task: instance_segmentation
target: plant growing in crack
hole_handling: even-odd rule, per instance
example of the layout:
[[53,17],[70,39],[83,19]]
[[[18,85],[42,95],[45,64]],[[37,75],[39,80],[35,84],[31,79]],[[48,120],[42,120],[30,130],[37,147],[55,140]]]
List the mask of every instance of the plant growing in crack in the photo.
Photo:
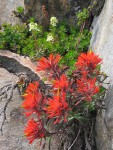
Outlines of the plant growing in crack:
[[[29,118],[28,123],[25,128],[24,133],[29,141],[30,145],[35,139],[45,139],[45,140],[49,137],[51,137],[56,134],[61,134],[64,132],[66,132],[73,123],[78,124],[80,127],[77,135],[75,139],[68,149],[69,150],[71,149],[79,136],[81,132],[85,131],[84,132],[86,147],[90,146],[91,142],[87,140],[90,135],[90,132],[92,132],[92,129],[90,129],[91,118],[93,113],[99,109],[102,108],[101,99],[104,96],[105,90],[102,86],[102,82],[105,81],[101,79],[102,74],[100,71],[99,67],[102,60],[99,56],[95,55],[91,50],[86,53],[81,53],[74,65],[75,68],[72,73],[68,75],[68,67],[64,66],[60,67],[59,64],[61,58],[59,54],[55,55],[51,54],[48,58],[43,57],[39,60],[37,68],[38,73],[40,71],[44,72],[47,82],[48,80],[48,85],[46,89],[43,89],[38,81],[36,82],[30,83],[26,89],[24,96],[23,94],[24,100],[22,106],[25,110],[25,114],[27,118]],[[48,127],[50,122],[56,126],[57,124],[61,124],[59,131],[55,132],[51,132]],[[32,117],[35,115],[35,118]]]

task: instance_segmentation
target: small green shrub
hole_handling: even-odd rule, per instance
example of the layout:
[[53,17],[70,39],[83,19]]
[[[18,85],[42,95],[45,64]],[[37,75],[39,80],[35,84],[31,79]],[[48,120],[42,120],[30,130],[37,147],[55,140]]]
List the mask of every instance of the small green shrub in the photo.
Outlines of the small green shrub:
[[20,6],[18,8],[17,6],[17,11],[19,14],[23,14],[24,12],[24,8]]
[[9,24],[4,24],[3,27],[3,31],[0,32],[0,49],[7,49],[13,51],[11,52],[21,53],[21,50],[24,46],[24,40],[26,39],[28,32],[28,30],[25,24],[21,25],[18,25],[18,24],[14,26],[13,26]]
[[63,58],[60,64],[64,64],[68,66],[72,66],[74,64],[75,60],[79,54],[79,53],[87,50],[90,40],[91,33],[86,29],[84,29],[82,33],[80,33],[80,29],[77,27],[68,25],[66,22],[57,22],[59,21],[55,17],[51,17],[50,21],[50,25],[48,29],[46,30],[41,26],[36,23],[34,23],[33,19],[30,20],[28,25],[25,24],[21,25],[15,25],[13,26],[9,24],[4,24],[3,27],[3,31],[0,31],[0,49],[7,49],[20,54],[22,55],[26,55],[32,58],[33,59],[38,58],[38,59],[42,56],[48,56],[52,53],[55,54],[57,53],[64,57]]
[[89,10],[85,8],[81,11],[77,13],[79,14],[77,14],[78,24],[79,26],[83,24],[83,23],[89,16]]

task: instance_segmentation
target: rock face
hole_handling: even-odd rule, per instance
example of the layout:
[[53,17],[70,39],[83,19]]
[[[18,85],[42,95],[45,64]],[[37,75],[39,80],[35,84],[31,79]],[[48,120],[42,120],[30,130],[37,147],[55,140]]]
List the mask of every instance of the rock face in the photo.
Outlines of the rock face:
[[[19,6],[21,6],[25,8],[25,16],[28,18],[33,17],[35,18],[37,22],[44,24],[42,25],[46,25],[49,23],[49,19],[51,16],[55,16],[59,19],[57,20],[67,19],[69,23],[74,24],[76,24],[76,15],[79,10],[85,7],[87,8],[94,0],[86,0],[88,1],[80,0],[43,0],[6,0],[0,0],[0,25],[6,22],[14,24],[16,23],[20,23],[21,21],[20,19],[14,16],[13,11]],[[94,16],[100,12],[105,0],[100,0],[102,1],[96,0],[98,2],[92,10],[91,14]],[[46,10],[48,15],[45,17],[44,10]],[[91,21],[89,18],[89,22]]]
[[[17,76],[10,73],[5,69],[4,68],[0,68],[0,113],[1,113],[0,118],[0,128],[2,124],[6,113],[6,120],[3,127],[3,135],[0,135],[0,150],[38,150],[36,143],[35,143],[32,145],[28,144],[28,140],[27,142],[26,139],[23,135],[23,132],[26,121],[25,117],[24,119],[23,111],[20,107],[22,102],[22,98],[21,98],[17,87],[15,86],[17,82],[19,79]],[[6,110],[4,109],[6,106]],[[6,111],[4,112],[1,111]]]
[[94,52],[95,52],[100,55],[103,59],[102,70],[103,71],[110,77],[110,83],[113,84],[113,79],[112,66],[113,62],[112,64],[113,49],[112,51],[113,47],[113,41],[112,43],[113,38],[113,34],[112,36],[113,32],[113,4],[112,0],[107,0],[104,7],[102,12],[99,17],[93,31],[93,35],[91,41],[91,46]]
[[97,146],[97,150],[113,150],[113,1],[111,0],[106,0],[106,2],[102,11],[99,17],[96,22],[96,25],[94,26],[92,39],[91,40],[91,46],[94,52],[98,54],[103,60],[102,66],[101,69],[104,72],[109,76],[108,80],[105,82],[110,82],[109,86],[105,86],[109,89],[107,94],[106,96],[106,100],[105,105],[106,109],[100,112],[97,117],[96,128],[97,135],[96,136]]
[[32,63],[30,59],[26,57],[20,56],[17,54],[12,53],[8,51],[2,51],[1,49],[0,54],[0,101],[0,130],[5,117],[5,113],[6,115],[6,119],[3,126],[2,131],[3,131],[3,135],[0,135],[0,150],[39,150],[40,148],[36,140],[32,145],[28,144],[28,142],[24,136],[23,133],[24,128],[27,121],[24,116],[23,111],[23,109],[19,106],[21,106],[22,100],[21,93],[20,93],[22,89],[18,88],[17,84],[20,80],[22,77],[25,81],[26,84],[29,81],[40,80],[40,77],[38,76],[41,76],[36,73],[36,65]]
[[20,23],[20,20],[14,16],[13,12],[12,11],[16,10],[16,8],[20,6],[24,7],[24,0],[15,0],[17,1],[13,0],[0,0],[0,25],[6,22],[14,24],[16,23]]
[[[58,19],[59,20],[64,20],[62,19],[69,20],[67,21],[71,24],[76,24],[77,18],[76,20],[76,16],[78,12],[79,11],[84,8],[86,8],[91,4],[93,3],[93,0],[86,0],[88,1],[80,0],[48,0],[42,0],[44,1],[36,0],[25,0],[25,13],[27,16],[31,16],[35,17],[38,22],[42,23],[46,21],[52,16],[56,16]],[[101,10],[104,4],[104,1],[106,0],[101,0],[101,2],[98,0],[96,0],[97,3],[92,10],[91,13],[94,16],[98,14]],[[48,18],[45,18],[44,15],[43,6],[44,6],[48,14]],[[89,22],[91,21],[89,18]]]
[[[77,0],[78,5],[82,8],[86,8],[90,5],[94,5],[92,9],[91,12],[92,15],[94,16],[98,16],[102,9],[105,2],[105,0],[100,0],[102,1],[98,0],[94,0],[96,1],[90,0],[91,1],[87,0],[89,1],[81,0]],[[96,4],[94,4],[94,3],[95,3]]]
[[40,77],[41,79],[41,75],[39,74],[37,74],[36,68],[36,64],[33,63],[28,57],[20,56],[17,54],[13,53],[9,51],[4,50],[0,50],[0,66],[8,70],[8,71],[19,75],[20,74],[24,73],[30,77],[32,81],[33,79],[38,80],[39,80]]
[[[77,12],[80,8],[81,7],[77,5],[77,1],[59,0],[42,0],[44,1],[36,0],[38,1],[34,0],[25,0],[25,13],[27,17],[32,16],[38,21],[36,22],[38,22],[44,25],[45,22],[49,23],[49,21],[50,17],[55,16],[59,19],[57,20],[69,19],[67,20],[71,23],[75,23],[76,21],[75,12]],[[47,16],[44,15],[44,12],[43,5],[44,7],[47,12]]]

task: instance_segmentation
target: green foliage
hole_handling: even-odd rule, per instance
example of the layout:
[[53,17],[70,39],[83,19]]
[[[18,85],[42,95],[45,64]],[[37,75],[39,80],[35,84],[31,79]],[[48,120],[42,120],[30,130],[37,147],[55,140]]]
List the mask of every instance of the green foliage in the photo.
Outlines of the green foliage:
[[31,17],[28,19],[28,23],[33,22],[35,22],[35,18]]
[[81,114],[82,113],[78,113],[76,114],[72,112],[71,111],[68,117],[68,121],[70,121],[75,119],[79,121],[83,120],[83,118]]
[[74,65],[76,59],[80,52],[86,51],[88,47],[90,40],[90,36],[91,36],[90,32],[86,29],[81,33],[79,28],[74,26],[71,26],[64,22],[57,23],[54,27],[51,23],[49,27],[46,31],[42,26],[41,26],[36,23],[34,23],[34,18],[32,18],[28,21],[30,22],[27,26],[26,24],[20,25],[16,25],[12,26],[8,24],[3,25],[3,31],[0,32],[0,49],[7,49],[20,54],[22,55],[26,55],[32,58],[33,59],[38,59],[42,56],[49,56],[51,53],[55,54],[57,53],[64,57],[63,58],[60,65],[64,64],[68,66],[71,66],[72,71],[73,69],[73,63]]
[[24,8],[20,6],[18,7],[17,8],[16,12],[21,15],[22,14],[24,13]]
[[78,12],[77,16],[78,22],[79,27],[81,25],[82,25],[85,20],[89,17],[89,13],[88,9],[84,8],[82,11]]
[[13,26],[9,24],[4,24],[3,27],[3,31],[0,32],[0,49],[7,49],[17,53],[21,53],[22,46],[23,48],[24,46],[24,42],[27,36],[28,32],[28,30],[25,24],[21,25],[17,25]]

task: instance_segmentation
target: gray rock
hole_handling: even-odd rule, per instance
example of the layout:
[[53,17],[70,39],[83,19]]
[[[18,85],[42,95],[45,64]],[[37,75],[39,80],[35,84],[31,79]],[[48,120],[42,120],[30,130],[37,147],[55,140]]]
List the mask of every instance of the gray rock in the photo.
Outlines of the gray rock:
[[29,57],[21,56],[15,53],[13,53],[9,51],[4,50],[0,50],[0,67],[4,68],[10,72],[16,74],[16,75],[21,77],[21,75],[25,75],[29,80],[30,81],[38,80],[42,79],[42,75],[36,71],[36,63],[31,61]]
[[[92,4],[93,0],[86,0],[88,1],[80,0],[43,0],[44,1],[38,0],[37,1],[35,0],[0,0],[0,25],[6,22],[14,24],[17,23],[21,23],[22,20],[16,17],[15,16],[13,12],[19,6],[21,6],[25,8],[25,15],[24,20],[26,20],[26,18],[34,17],[36,20],[38,22],[46,26],[47,25],[49,24],[49,19],[51,16],[55,16],[59,19],[57,20],[67,19],[70,24],[74,24],[75,25],[77,20],[76,15],[78,12],[79,11],[85,7],[87,8],[90,5],[88,4]],[[103,6],[105,0],[100,0],[102,1],[97,0],[97,3],[95,7],[93,8],[91,13],[94,15],[92,16],[94,16],[100,12]],[[44,12],[42,8],[43,5],[45,5],[46,10],[48,14],[48,18],[44,16]],[[88,22],[91,22],[91,18],[90,18]]]
[[112,17],[113,11],[113,2],[111,0],[107,0],[103,10],[99,17],[99,18],[93,30],[93,35],[91,41],[91,47],[93,50],[95,52],[100,55],[103,59],[103,63],[101,68],[103,72],[104,71],[109,77],[111,85],[112,83],[113,85],[113,79],[112,66],[113,62],[112,64],[113,49],[112,51],[113,47],[113,35],[112,37],[113,29],[112,31],[113,27],[113,15]]
[[109,76],[109,77],[106,81],[106,82],[110,82],[110,84],[104,86],[109,89],[107,94],[106,96],[106,100],[105,105],[106,109],[104,111],[100,111],[97,117],[96,126],[96,135],[97,149],[100,150],[113,150],[113,1],[111,0],[106,0],[106,2],[102,11],[97,21],[96,20],[96,25],[94,26],[93,33],[91,41],[91,47],[96,54],[100,54],[99,55],[103,60],[102,67],[101,65],[101,70]]
[[15,87],[16,84],[19,79],[18,77],[9,72],[3,68],[0,68],[0,114],[1,112],[0,119],[0,128],[2,124],[4,119],[4,113],[2,112],[6,105],[7,105],[6,109],[5,114],[6,113],[6,120],[3,126],[3,135],[0,135],[0,150],[38,150],[38,146],[35,141],[31,146],[23,135],[23,133],[24,127],[26,123],[26,119],[24,118],[23,111],[21,108],[22,99],[20,95],[17,87]]
[[[82,0],[77,0],[78,5],[82,8],[86,7],[84,8],[87,8],[90,4],[91,6],[94,5],[91,11],[91,13],[94,15],[92,16],[97,16],[101,11],[105,2],[105,0],[100,0],[102,1],[98,0],[93,1],[95,0],[86,0],[88,1]],[[94,3],[96,4],[93,4]]]
[[24,7],[24,0],[15,0],[17,1],[13,0],[0,0],[0,25],[6,22],[9,23],[16,24],[14,23],[19,23],[22,21],[20,20],[16,17],[14,16],[13,11],[16,10],[17,7],[20,6]]
[[[88,1],[82,0],[50,0],[42,0],[44,1],[36,0],[38,1],[32,0],[25,0],[25,13],[27,17],[32,16],[35,18],[36,18],[37,22],[44,24],[44,22],[49,23],[49,19],[51,16],[55,16],[59,19],[57,20],[63,20],[63,19],[68,21],[68,23],[76,25],[77,21],[77,17],[76,16],[79,11],[84,8],[89,8],[87,7],[95,1],[93,0],[86,0]],[[87,21],[90,25],[91,21],[92,15],[94,16],[100,13],[105,1],[106,0],[100,0],[102,1],[96,0],[98,2],[94,6],[91,12],[91,15]],[[44,5],[48,14],[48,18],[44,18],[44,14],[42,10],[43,10],[42,7]]]
[[[39,150],[40,148],[39,143],[36,139],[33,144],[30,145],[23,134],[23,131],[27,121],[23,113],[23,109],[20,107],[22,102],[21,91],[23,89],[19,89],[17,86],[17,82],[20,81],[21,78],[24,78],[26,84],[28,84],[28,82],[37,80],[41,82],[42,86],[44,86],[43,82],[41,81],[41,77],[42,75],[37,73],[36,70],[36,64],[31,61],[28,57],[19,56],[18,54],[13,53],[9,51],[2,51],[1,49],[0,54],[0,102],[0,129],[3,122],[6,113],[6,119],[3,126],[3,135],[0,135],[0,150]],[[6,108],[6,111],[4,115],[3,110],[3,109]],[[24,89],[26,86],[25,84]]]

